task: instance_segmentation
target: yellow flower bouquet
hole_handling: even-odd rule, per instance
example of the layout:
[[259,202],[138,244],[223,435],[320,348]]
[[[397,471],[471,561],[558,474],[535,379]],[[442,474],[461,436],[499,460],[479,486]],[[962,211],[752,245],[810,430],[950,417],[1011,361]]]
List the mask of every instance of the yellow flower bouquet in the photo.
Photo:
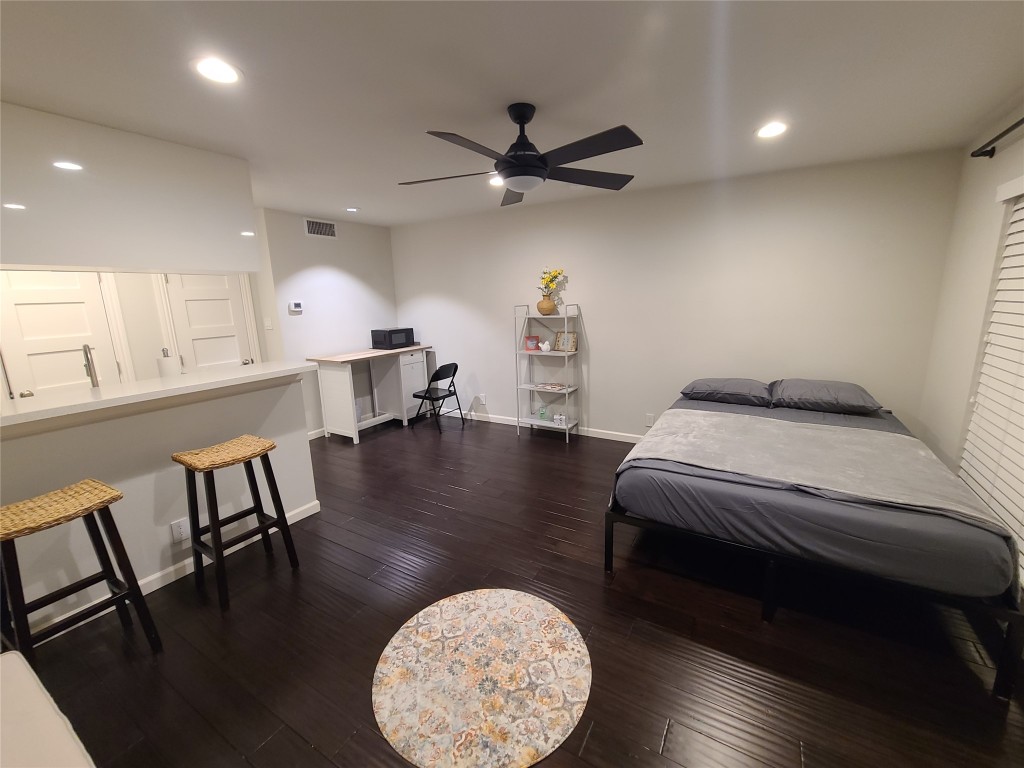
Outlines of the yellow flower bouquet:
[[558,268],[554,269],[549,269],[545,268],[541,274],[539,289],[543,295],[548,296],[555,294],[564,287],[567,277],[563,269]]

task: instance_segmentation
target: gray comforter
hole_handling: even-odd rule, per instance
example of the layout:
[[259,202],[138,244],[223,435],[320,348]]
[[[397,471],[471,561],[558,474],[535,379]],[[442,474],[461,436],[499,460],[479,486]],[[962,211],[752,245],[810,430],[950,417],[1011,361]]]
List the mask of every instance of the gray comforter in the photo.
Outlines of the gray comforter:
[[812,494],[821,493],[833,499],[886,505],[950,517],[1010,539],[1010,534],[989,509],[918,440],[909,435],[812,423],[796,423],[751,415],[693,410],[667,410],[642,440],[629,452],[618,472],[643,459],[658,459],[779,482]]

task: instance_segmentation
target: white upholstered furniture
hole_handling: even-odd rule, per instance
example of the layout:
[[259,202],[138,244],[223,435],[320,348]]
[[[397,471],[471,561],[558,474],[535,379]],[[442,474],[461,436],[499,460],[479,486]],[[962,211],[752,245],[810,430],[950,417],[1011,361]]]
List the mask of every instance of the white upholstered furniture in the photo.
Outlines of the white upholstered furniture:
[[94,764],[72,727],[21,654],[13,651],[0,655],[0,764],[6,768],[93,768]]

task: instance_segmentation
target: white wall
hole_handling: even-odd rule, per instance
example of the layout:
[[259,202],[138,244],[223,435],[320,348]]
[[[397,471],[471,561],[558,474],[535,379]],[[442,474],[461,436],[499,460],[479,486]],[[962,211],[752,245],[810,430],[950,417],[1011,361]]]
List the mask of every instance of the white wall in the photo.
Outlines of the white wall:
[[[934,326],[934,332],[920,406],[923,429],[920,435],[950,467],[958,465],[968,413],[968,401],[974,380],[987,305],[1001,251],[1005,205],[996,200],[997,186],[1024,176],[1024,139],[1000,143],[993,159],[971,158],[967,150],[962,153],[962,179],[952,223],[952,231],[946,254],[944,275]],[[1018,111],[991,125],[970,147],[979,146],[1019,118]]]
[[583,427],[604,432],[640,434],[645,412],[661,413],[690,379],[706,376],[744,376],[766,380],[789,376],[854,380],[864,385],[913,429],[920,426],[916,411],[923,382],[961,164],[960,152],[941,151],[634,193],[624,192],[553,206],[504,208],[491,214],[398,227],[391,232],[400,325],[414,325],[420,338],[438,348],[438,361],[458,360],[464,403],[480,392],[489,395],[486,408],[474,403],[475,410],[504,418],[515,415],[512,306],[539,299],[535,286],[543,266],[563,266],[571,279],[564,300],[581,303],[586,338],[581,342],[586,381]]
[[[390,232],[387,228],[343,222],[336,223],[337,239],[306,236],[303,216],[265,208],[262,212],[261,233],[265,232],[266,254],[264,269],[258,277],[263,317],[269,316],[273,305],[275,331],[264,331],[271,360],[302,361],[311,356],[323,356],[370,348],[370,329],[395,325],[396,318]],[[310,432],[323,428],[318,388],[314,376],[308,374],[303,381]],[[301,315],[288,313],[287,304],[300,299],[305,307]]]
[[[2,210],[1,255],[6,266],[27,265],[160,272],[203,272],[258,271],[259,255],[254,239],[241,237],[239,232],[256,229],[248,164],[243,160],[5,103],[0,108],[0,181],[5,201],[25,204],[26,211]],[[72,172],[55,169],[51,163],[62,159],[78,162],[85,170]]]

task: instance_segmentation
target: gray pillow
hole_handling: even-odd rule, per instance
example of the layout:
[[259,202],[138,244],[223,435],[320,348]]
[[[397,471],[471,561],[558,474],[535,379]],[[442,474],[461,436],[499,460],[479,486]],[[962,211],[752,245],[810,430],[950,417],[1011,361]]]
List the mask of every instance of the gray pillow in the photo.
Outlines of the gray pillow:
[[692,400],[705,400],[726,403],[769,407],[771,403],[771,394],[768,385],[760,381],[741,378],[705,378],[695,380],[686,386],[680,393]]
[[771,406],[836,413],[855,414],[869,414],[881,410],[882,406],[861,386],[848,382],[825,380],[795,379],[783,379],[771,382]]

